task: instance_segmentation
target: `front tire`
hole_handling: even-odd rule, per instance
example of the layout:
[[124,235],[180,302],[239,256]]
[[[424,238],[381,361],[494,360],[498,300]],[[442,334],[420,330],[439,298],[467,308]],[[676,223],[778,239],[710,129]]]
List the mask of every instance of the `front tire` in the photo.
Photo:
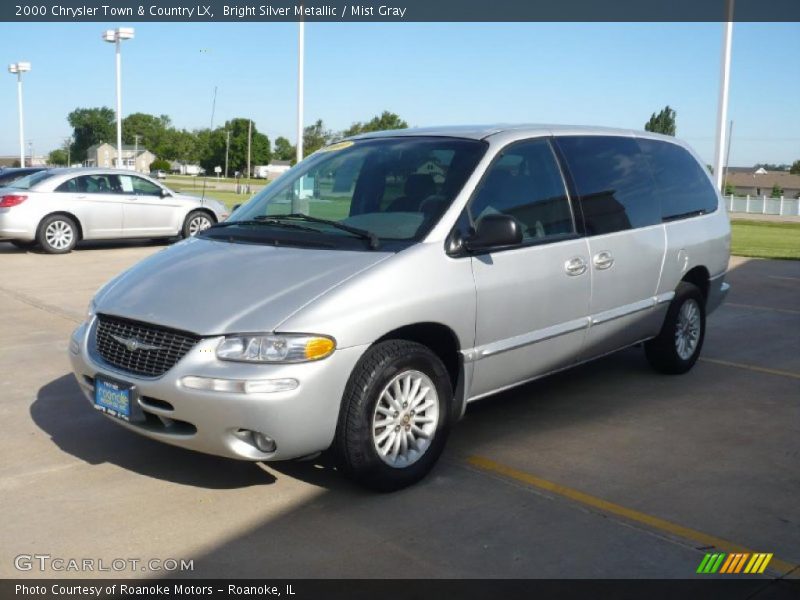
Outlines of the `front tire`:
[[645,343],[645,355],[652,367],[660,372],[668,374],[684,374],[692,368],[700,355],[704,339],[706,323],[705,300],[698,287],[688,282],[681,282],[669,307],[661,331],[657,337]]
[[182,234],[183,238],[187,238],[195,236],[198,233],[210,227],[214,222],[213,218],[209,216],[209,214],[201,210],[196,210],[189,213],[186,218],[182,230]]
[[375,345],[367,351],[354,368],[345,390],[333,449],[344,474],[367,488],[386,492],[401,489],[419,481],[430,471],[444,448],[449,431],[453,393],[449,374],[439,358],[427,346],[404,340],[390,340]]
[[37,234],[37,242],[44,252],[52,254],[62,254],[69,253],[75,246],[78,240],[78,228],[74,221],[69,217],[62,215],[52,215],[45,218],[40,225]]

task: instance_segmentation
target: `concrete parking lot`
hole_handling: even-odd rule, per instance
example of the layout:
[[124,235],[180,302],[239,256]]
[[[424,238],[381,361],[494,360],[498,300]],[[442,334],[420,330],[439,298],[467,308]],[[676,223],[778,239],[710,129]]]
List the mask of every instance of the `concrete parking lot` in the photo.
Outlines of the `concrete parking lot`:
[[[774,553],[764,578],[800,575],[800,281],[800,262],[732,259],[729,280],[733,287],[727,304],[711,317],[702,361],[686,376],[668,377],[651,371],[638,347],[472,405],[454,432],[440,464],[422,484],[392,495],[377,495],[358,489],[337,475],[327,460],[264,466],[204,456],[143,439],[106,420],[86,403],[68,369],[67,341],[95,290],[114,274],[164,246],[153,244],[94,244],[62,257],[22,252],[0,242],[0,290],[3,342],[0,352],[0,489],[4,513],[0,526],[0,577],[82,576],[86,573],[17,571],[13,558],[23,553],[68,558],[192,559],[195,570],[177,575],[200,577],[649,577],[682,578],[693,576],[706,551]],[[158,576],[140,569],[97,576]]]

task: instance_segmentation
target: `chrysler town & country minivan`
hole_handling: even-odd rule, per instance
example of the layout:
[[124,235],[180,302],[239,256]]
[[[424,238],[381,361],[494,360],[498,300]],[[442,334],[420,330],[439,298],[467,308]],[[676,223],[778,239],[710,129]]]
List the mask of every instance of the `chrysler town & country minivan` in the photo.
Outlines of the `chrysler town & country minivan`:
[[391,491],[422,479],[441,454],[449,431],[469,402],[642,342],[651,366],[662,373],[683,374],[695,364],[703,344],[707,315],[721,303],[729,287],[724,281],[729,255],[730,223],[707,170],[685,144],[675,138],[641,132],[561,126],[495,126],[405,130],[365,134],[328,146],[295,166],[220,223],[135,265],[100,288],[71,340],[69,353],[77,380],[93,406],[129,429],[156,440],[207,453],[254,461],[294,459],[331,449],[344,473],[372,488]]

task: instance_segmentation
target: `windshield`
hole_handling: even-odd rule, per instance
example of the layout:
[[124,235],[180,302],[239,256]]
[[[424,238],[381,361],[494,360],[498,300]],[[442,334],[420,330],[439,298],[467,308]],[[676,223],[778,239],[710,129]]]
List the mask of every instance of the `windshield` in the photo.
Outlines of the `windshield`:
[[30,189],[35,185],[44,180],[54,175],[54,173],[47,171],[39,171],[17,179],[7,186],[19,189]]
[[418,240],[435,224],[460,190],[486,149],[486,143],[476,140],[436,137],[398,137],[356,141],[344,141],[324,148],[303,161],[267,187],[236,211],[226,223],[225,236],[232,234],[231,228],[257,228],[269,236],[270,226],[282,226],[283,220],[331,236],[359,236],[366,240],[370,239],[407,241]]

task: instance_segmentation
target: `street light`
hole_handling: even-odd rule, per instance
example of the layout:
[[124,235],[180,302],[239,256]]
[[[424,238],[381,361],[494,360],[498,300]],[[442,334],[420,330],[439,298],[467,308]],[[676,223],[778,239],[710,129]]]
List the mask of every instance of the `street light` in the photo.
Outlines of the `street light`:
[[30,62],[18,62],[9,65],[8,69],[10,73],[17,75],[18,108],[19,118],[19,133],[20,155],[20,167],[25,167],[24,135],[23,116],[22,85],[22,73],[27,72],[31,70],[31,66]]
[[122,41],[129,40],[134,38],[134,29],[127,27],[122,27],[112,30],[106,30],[102,35],[102,39],[107,42],[115,44],[116,50],[116,108],[117,130],[117,167],[121,169],[123,165],[122,158],[122,137],[121,114],[121,55],[120,50]]

